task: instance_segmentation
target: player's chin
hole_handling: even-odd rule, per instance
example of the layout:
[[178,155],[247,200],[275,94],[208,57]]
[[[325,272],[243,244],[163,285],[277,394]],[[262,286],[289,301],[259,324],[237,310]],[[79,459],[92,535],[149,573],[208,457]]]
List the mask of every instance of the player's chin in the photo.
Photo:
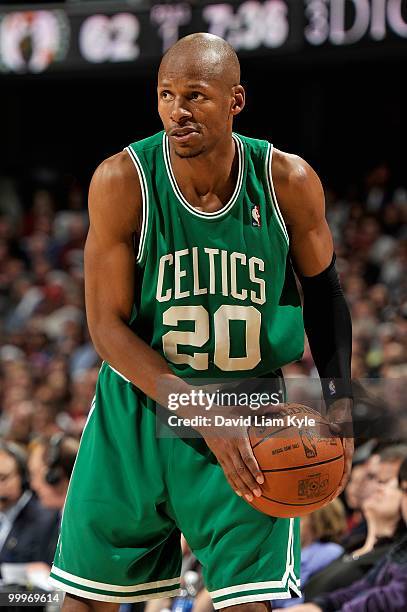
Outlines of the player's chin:
[[176,155],[182,158],[193,158],[198,156],[204,153],[204,147],[201,147],[181,146],[178,145],[174,147]]

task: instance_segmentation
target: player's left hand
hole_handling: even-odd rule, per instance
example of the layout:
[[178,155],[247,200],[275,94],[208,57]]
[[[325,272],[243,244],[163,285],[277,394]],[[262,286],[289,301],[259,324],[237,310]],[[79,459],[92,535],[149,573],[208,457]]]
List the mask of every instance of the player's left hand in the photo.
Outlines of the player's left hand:
[[344,455],[345,463],[343,476],[338,488],[337,495],[341,494],[348,482],[351,473],[354,448],[353,426],[352,413],[353,400],[349,398],[342,398],[331,404],[327,413],[327,417],[330,423],[331,432],[341,437],[344,450]]

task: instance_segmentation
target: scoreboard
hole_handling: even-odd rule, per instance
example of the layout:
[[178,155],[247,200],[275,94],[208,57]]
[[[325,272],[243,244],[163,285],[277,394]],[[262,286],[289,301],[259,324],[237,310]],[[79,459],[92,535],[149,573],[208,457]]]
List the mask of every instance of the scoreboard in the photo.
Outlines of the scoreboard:
[[223,37],[243,56],[297,57],[312,58],[326,56],[356,57],[361,51],[376,56],[391,52],[400,56],[407,51],[407,0],[250,0],[193,4],[187,2],[157,3],[144,8],[133,3],[119,1],[66,5],[0,6],[0,74],[34,74],[86,70],[117,64],[132,67],[156,60],[179,38],[193,32],[206,31]]

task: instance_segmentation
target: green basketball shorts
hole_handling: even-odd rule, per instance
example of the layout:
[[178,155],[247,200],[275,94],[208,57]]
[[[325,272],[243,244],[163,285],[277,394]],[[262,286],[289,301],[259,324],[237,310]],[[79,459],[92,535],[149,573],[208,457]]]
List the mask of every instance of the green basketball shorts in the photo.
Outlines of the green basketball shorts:
[[154,404],[131,383],[104,362],[99,375],[95,397],[81,441],[65,504],[58,543],[51,575],[53,585],[69,593],[95,600],[123,603],[175,596],[179,590],[181,561],[180,531],[202,565],[205,584],[211,595],[215,609],[243,603],[274,599],[286,599],[300,594],[299,586],[300,548],[298,519],[285,519],[270,517],[260,513],[233,492],[214,456],[201,438],[157,437]]

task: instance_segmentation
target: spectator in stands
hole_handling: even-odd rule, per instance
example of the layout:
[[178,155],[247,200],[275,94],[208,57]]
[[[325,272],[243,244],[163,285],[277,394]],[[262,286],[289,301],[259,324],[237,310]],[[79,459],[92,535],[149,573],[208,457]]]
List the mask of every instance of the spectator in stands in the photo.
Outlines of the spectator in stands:
[[355,465],[351,473],[351,477],[344,493],[347,504],[353,511],[352,519],[347,532],[342,538],[341,543],[347,553],[349,553],[362,546],[366,539],[367,533],[367,523],[362,511],[363,503],[372,493],[376,486],[378,472],[380,464],[380,457],[378,453],[374,453],[363,463]]
[[34,407],[33,402],[27,399],[23,399],[20,401],[15,401],[8,417],[6,430],[2,432],[5,439],[12,441],[24,446],[28,443],[32,428],[32,423]]
[[[396,542],[385,557],[376,563],[370,572],[363,578],[344,588],[316,597],[312,603],[293,607],[291,612],[335,612],[339,609],[343,612],[380,612],[384,611],[393,612],[404,612],[407,608],[407,534],[400,541]],[[401,465],[398,477],[399,492],[401,500],[401,509],[403,521],[407,526],[407,458]]]
[[397,485],[397,478],[401,463],[407,455],[407,448],[403,445],[396,445],[385,448],[380,454],[380,461],[375,488],[362,505],[362,509],[367,522],[367,535],[363,545],[349,554],[345,554],[331,563],[323,570],[313,575],[303,590],[305,601],[312,601],[322,593],[329,592],[349,585],[366,575],[374,565],[378,561],[384,557],[396,541],[406,533],[406,526],[402,520],[400,507],[401,495]]
[[[345,509],[340,499],[336,499],[327,506],[319,509],[301,519],[301,588],[304,588],[310,577],[321,570],[341,555],[345,551],[338,543],[346,527]],[[272,608],[285,608],[298,605],[304,598],[295,598],[287,600],[277,600],[272,602]]]
[[36,561],[43,561],[46,557],[46,544],[47,536],[55,514],[43,508],[29,488],[25,453],[16,445],[10,442],[0,441],[0,563],[26,563]]
[[58,536],[61,515],[70,478],[79,446],[78,440],[62,433],[58,433],[52,436],[50,440],[38,439],[31,444],[28,464],[31,478],[31,485],[44,507],[55,511],[55,520],[48,534],[47,553],[44,560],[49,567],[52,563]]
[[361,506],[363,499],[363,494],[364,490],[363,485],[365,480],[366,468],[366,462],[353,465],[351,475],[347,486],[344,492],[345,499],[348,510],[349,508],[348,527],[349,531],[360,525],[363,519],[363,516],[361,512]]

